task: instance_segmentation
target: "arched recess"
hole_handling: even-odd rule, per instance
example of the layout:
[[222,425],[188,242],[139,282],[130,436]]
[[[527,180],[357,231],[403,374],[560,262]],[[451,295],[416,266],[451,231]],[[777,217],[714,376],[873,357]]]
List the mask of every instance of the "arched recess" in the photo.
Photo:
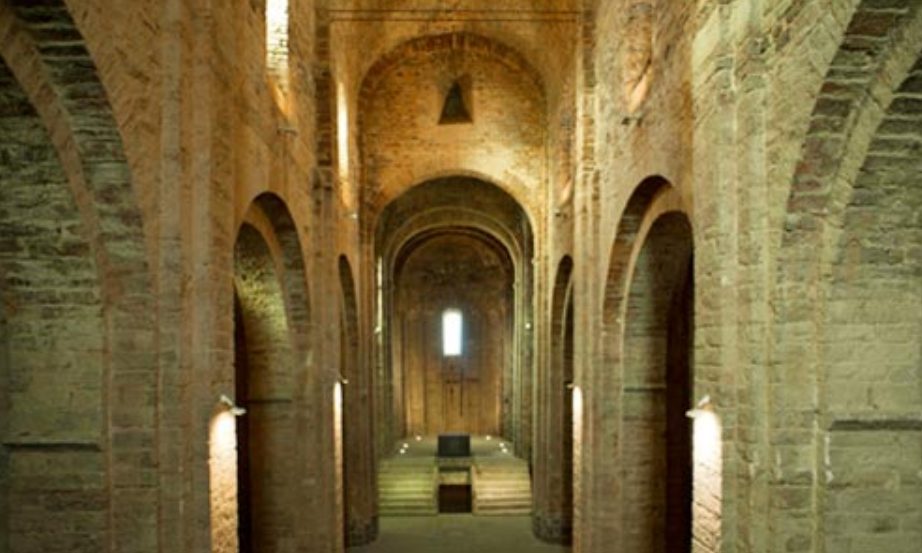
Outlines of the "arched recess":
[[378,530],[376,503],[377,494],[374,470],[375,463],[374,438],[372,431],[373,400],[371,390],[371,375],[361,365],[359,319],[356,288],[351,266],[346,256],[342,255],[337,260],[341,291],[340,347],[341,353],[340,361],[341,373],[344,381],[342,409],[343,455],[343,519],[345,544],[349,547],[367,544],[376,539]]
[[293,509],[295,502],[294,487],[296,458],[291,451],[291,445],[296,442],[295,381],[295,357],[280,272],[281,249],[273,234],[265,234],[254,224],[246,221],[239,230],[235,246],[234,264],[235,314],[235,401],[248,412],[237,420],[237,468],[238,542],[240,551],[283,551],[291,548],[294,540]]
[[[501,243],[488,234],[475,229],[460,227],[443,227],[416,234],[398,253],[394,269],[393,359],[402,382],[401,392],[406,435],[435,435],[447,432],[460,432],[478,435],[499,435],[501,427],[502,377],[512,358],[513,283],[514,270],[510,254]],[[449,310],[456,310],[462,319],[461,346],[457,354],[447,355],[443,352],[443,315]]]
[[[834,550],[863,531],[857,526],[841,526],[835,522],[920,492],[896,475],[919,469],[919,462],[901,465],[906,448],[918,448],[921,428],[917,421],[920,390],[918,335],[919,290],[918,255],[918,218],[910,213],[918,206],[919,143],[917,138],[922,6],[910,2],[884,10],[875,2],[863,1],[857,6],[818,96],[787,202],[778,259],[775,358],[768,421],[769,443],[780,462],[771,481],[770,497],[801,495],[813,498],[809,504],[770,501],[774,511],[771,520],[798,520],[821,513],[813,526],[778,524],[787,530],[769,535],[772,544],[803,543],[805,548]],[[895,535],[885,530],[874,544],[883,550],[899,548]],[[867,498],[860,508],[849,509],[843,499],[853,492]],[[871,478],[868,468],[852,461],[863,456],[878,460]],[[886,25],[869,25],[875,18],[888,21]]]
[[533,278],[532,258],[533,240],[530,219],[520,204],[499,186],[483,180],[464,176],[448,176],[418,184],[387,205],[375,223],[375,255],[381,266],[381,278],[383,324],[381,330],[386,383],[378,388],[387,391],[381,397],[394,424],[378,430],[395,438],[401,438],[406,427],[403,384],[399,360],[393,346],[398,321],[395,317],[394,292],[397,264],[403,250],[417,238],[448,229],[460,229],[481,233],[502,246],[512,263],[514,288],[512,322],[513,333],[510,363],[506,364],[502,380],[501,433],[513,441],[520,456],[530,456],[532,399],[530,394],[532,354],[531,331],[525,328],[532,319],[530,298]]
[[64,3],[0,2],[0,113],[3,141],[0,157],[0,226],[0,269],[4,341],[0,363],[0,441],[0,502],[16,508],[0,508],[0,550],[52,549],[120,551],[136,543],[157,543],[158,490],[150,484],[156,480],[155,454],[157,369],[154,304],[141,217],[117,126],[93,61]]
[[[691,422],[686,418],[694,383],[692,370],[693,318],[692,229],[677,190],[662,177],[650,177],[637,187],[624,209],[612,248],[603,306],[602,369],[594,375],[586,419],[595,421],[581,451],[583,482],[576,498],[582,511],[580,541],[617,544],[626,551],[690,551],[692,507],[699,501],[691,496],[692,482]],[[593,523],[607,530],[587,532]]]
[[691,551],[692,464],[691,451],[691,422],[685,415],[691,407],[691,288],[690,282],[692,241],[691,226],[682,212],[668,212],[655,219],[646,232],[639,254],[633,263],[630,286],[624,307],[622,411],[622,477],[625,484],[623,503],[624,538],[622,543],[627,551],[686,553]]
[[544,485],[534,485],[533,531],[542,540],[554,543],[570,543],[572,539],[573,509],[573,383],[574,379],[573,354],[573,260],[568,254],[560,260],[554,282],[550,316],[550,357],[545,370],[539,376],[537,385],[541,405],[536,414],[536,425],[542,435],[540,442],[544,450],[535,456],[534,469],[535,479],[545,479]]
[[245,222],[257,229],[271,247],[284,301],[292,353],[291,377],[293,385],[291,392],[294,431],[295,435],[311,439],[295,440],[289,447],[299,472],[306,476],[288,484],[296,492],[299,508],[292,511],[293,535],[299,547],[318,543],[333,543],[338,539],[339,529],[335,522],[335,513],[329,513],[328,500],[333,496],[333,475],[330,471],[329,449],[317,445],[329,440],[329,429],[323,425],[329,418],[323,411],[329,390],[323,387],[325,381],[314,361],[312,340],[314,330],[310,282],[302,246],[304,241],[284,200],[275,194],[266,192],[255,197],[243,218]]

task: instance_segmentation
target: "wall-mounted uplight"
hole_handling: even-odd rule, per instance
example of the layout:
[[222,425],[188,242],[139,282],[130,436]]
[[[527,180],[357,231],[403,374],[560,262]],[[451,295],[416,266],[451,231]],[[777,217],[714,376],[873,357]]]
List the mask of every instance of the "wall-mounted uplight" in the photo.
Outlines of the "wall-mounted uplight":
[[573,390],[576,386],[575,382],[571,381],[567,381],[566,383],[565,381],[565,388],[568,390]]
[[705,395],[693,409],[686,411],[686,415],[688,418],[695,419],[705,414],[713,412],[713,407],[711,403],[711,399],[709,395]]
[[237,417],[242,416],[246,413],[246,409],[235,404],[235,403],[231,398],[224,394],[221,394],[219,399],[220,403],[224,405],[230,414]]
[[709,396],[704,396],[693,409],[687,411],[686,415],[692,419],[693,433],[692,453],[693,473],[693,497],[692,514],[696,541],[700,536],[719,545],[721,532],[722,487],[723,475],[723,453],[722,424]]

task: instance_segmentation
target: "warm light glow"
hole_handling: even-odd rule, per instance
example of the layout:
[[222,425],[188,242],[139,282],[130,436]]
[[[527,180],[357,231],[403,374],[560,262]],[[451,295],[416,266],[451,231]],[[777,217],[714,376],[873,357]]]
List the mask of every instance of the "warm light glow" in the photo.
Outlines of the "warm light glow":
[[720,463],[721,445],[721,429],[719,420],[717,416],[713,411],[702,409],[696,413],[694,420],[694,446],[695,460],[707,466],[712,467]]
[[650,72],[646,71],[634,88],[630,92],[628,98],[628,112],[634,114],[641,106],[649,93],[650,85]]
[[443,312],[442,320],[443,342],[443,356],[459,356],[462,352],[463,326],[463,318],[460,310],[454,309],[450,309]]
[[350,127],[348,105],[344,86],[341,81],[337,86],[337,92],[336,96],[337,106],[337,148],[338,172],[341,180],[346,180],[349,176],[350,157],[349,146],[349,135]]
[[693,517],[694,541],[703,545],[705,550],[715,551],[720,549],[721,508],[722,500],[722,447],[721,424],[718,416],[712,409],[706,408],[694,409],[693,453],[694,475]]
[[[583,409],[583,395],[581,389],[578,385],[572,385],[572,482],[573,505],[578,505],[581,498],[581,453]],[[572,551],[581,551],[580,536],[579,532],[573,532],[573,538]],[[580,528],[580,509],[574,509],[572,523],[574,528]]]
[[288,39],[289,29],[289,19],[288,0],[266,0],[266,44],[267,68],[279,87],[283,91],[287,90],[289,71],[289,43]]
[[212,545],[212,552],[225,553],[236,552],[238,547],[237,539],[237,460],[236,417],[228,411],[224,411],[215,416],[211,426],[209,447],[210,505]]
[[333,386],[333,435],[334,469],[335,473],[334,482],[334,495],[336,503],[336,528],[343,528],[343,505],[342,501],[343,483],[343,434],[342,430],[343,426],[342,422],[343,408],[343,390],[341,382],[335,382]]

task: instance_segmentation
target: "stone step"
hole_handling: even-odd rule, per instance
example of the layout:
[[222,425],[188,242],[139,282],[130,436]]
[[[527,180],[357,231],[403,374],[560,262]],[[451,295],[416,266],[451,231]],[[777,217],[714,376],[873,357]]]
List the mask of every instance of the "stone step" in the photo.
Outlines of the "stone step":
[[523,461],[512,459],[503,459],[479,462],[475,468],[474,481],[474,501],[473,510],[475,514],[490,516],[502,516],[525,515],[530,514],[532,498],[531,482],[527,464]]
[[379,514],[386,516],[430,516],[438,513],[436,490],[436,470],[434,462],[430,459],[417,461],[408,459],[393,459],[379,463],[378,482],[378,494]]

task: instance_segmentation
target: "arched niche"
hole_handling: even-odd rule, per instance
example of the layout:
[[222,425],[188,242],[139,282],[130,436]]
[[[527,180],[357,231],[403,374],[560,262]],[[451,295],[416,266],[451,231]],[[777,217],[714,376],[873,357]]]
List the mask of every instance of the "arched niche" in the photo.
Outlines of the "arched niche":
[[[233,261],[234,381],[233,400],[247,412],[229,420],[215,420],[212,433],[232,425],[234,429],[236,455],[235,462],[212,462],[212,519],[221,523],[212,530],[214,547],[245,551],[277,551],[292,548],[311,539],[304,526],[316,522],[316,518],[292,507],[316,490],[303,482],[319,477],[322,471],[308,442],[310,435],[320,439],[326,435],[315,423],[321,419],[317,371],[311,365],[311,305],[307,273],[297,229],[284,201],[273,193],[264,193],[253,199],[244,216],[235,241]],[[226,475],[215,473],[216,469],[235,472],[235,490],[231,492],[220,488],[228,485]],[[232,529],[227,529],[229,516],[220,515],[232,505],[236,512]],[[229,438],[214,434],[212,443],[232,442]],[[295,478],[296,469],[309,478]]]
[[531,262],[533,243],[530,219],[520,204],[508,193],[496,185],[477,178],[461,176],[451,176],[424,182],[410,189],[385,207],[375,222],[375,258],[380,267],[380,311],[382,315],[381,340],[388,392],[381,398],[390,404],[389,409],[396,423],[384,432],[390,432],[394,439],[400,438],[406,430],[404,387],[394,346],[395,334],[395,284],[402,253],[420,237],[442,233],[448,229],[459,229],[489,237],[489,242],[501,246],[510,262],[512,278],[511,341],[506,347],[511,359],[505,366],[501,387],[502,393],[500,433],[516,443],[520,456],[531,450],[532,399],[527,391],[532,383],[531,365],[532,351],[530,324],[532,317],[530,300],[533,270]]
[[610,540],[631,551],[689,552],[692,541],[692,513],[698,500],[692,496],[692,482],[698,472],[692,445],[693,422],[686,417],[694,387],[693,360],[693,233],[678,190],[660,176],[644,180],[635,190],[625,206],[611,250],[603,307],[602,370],[594,379],[596,390],[590,408],[600,413],[603,422],[594,430],[596,439],[590,469],[602,473],[591,476],[614,484],[599,490],[588,489],[583,500],[613,519]]
[[245,222],[239,230],[234,252],[235,402],[246,410],[246,414],[236,419],[237,442],[238,542],[240,551],[280,551],[290,546],[294,537],[291,507],[294,503],[293,488],[288,481],[293,476],[293,456],[289,448],[295,440],[296,413],[293,407],[295,399],[295,357],[279,266],[281,249],[273,234],[265,235],[253,224]]
[[685,215],[679,212],[668,212],[657,218],[649,228],[633,268],[624,314],[622,409],[622,471],[624,494],[625,547],[633,551],[687,553],[691,551],[692,505],[692,422],[685,414],[692,406],[692,276],[691,261],[692,241],[691,228]]

